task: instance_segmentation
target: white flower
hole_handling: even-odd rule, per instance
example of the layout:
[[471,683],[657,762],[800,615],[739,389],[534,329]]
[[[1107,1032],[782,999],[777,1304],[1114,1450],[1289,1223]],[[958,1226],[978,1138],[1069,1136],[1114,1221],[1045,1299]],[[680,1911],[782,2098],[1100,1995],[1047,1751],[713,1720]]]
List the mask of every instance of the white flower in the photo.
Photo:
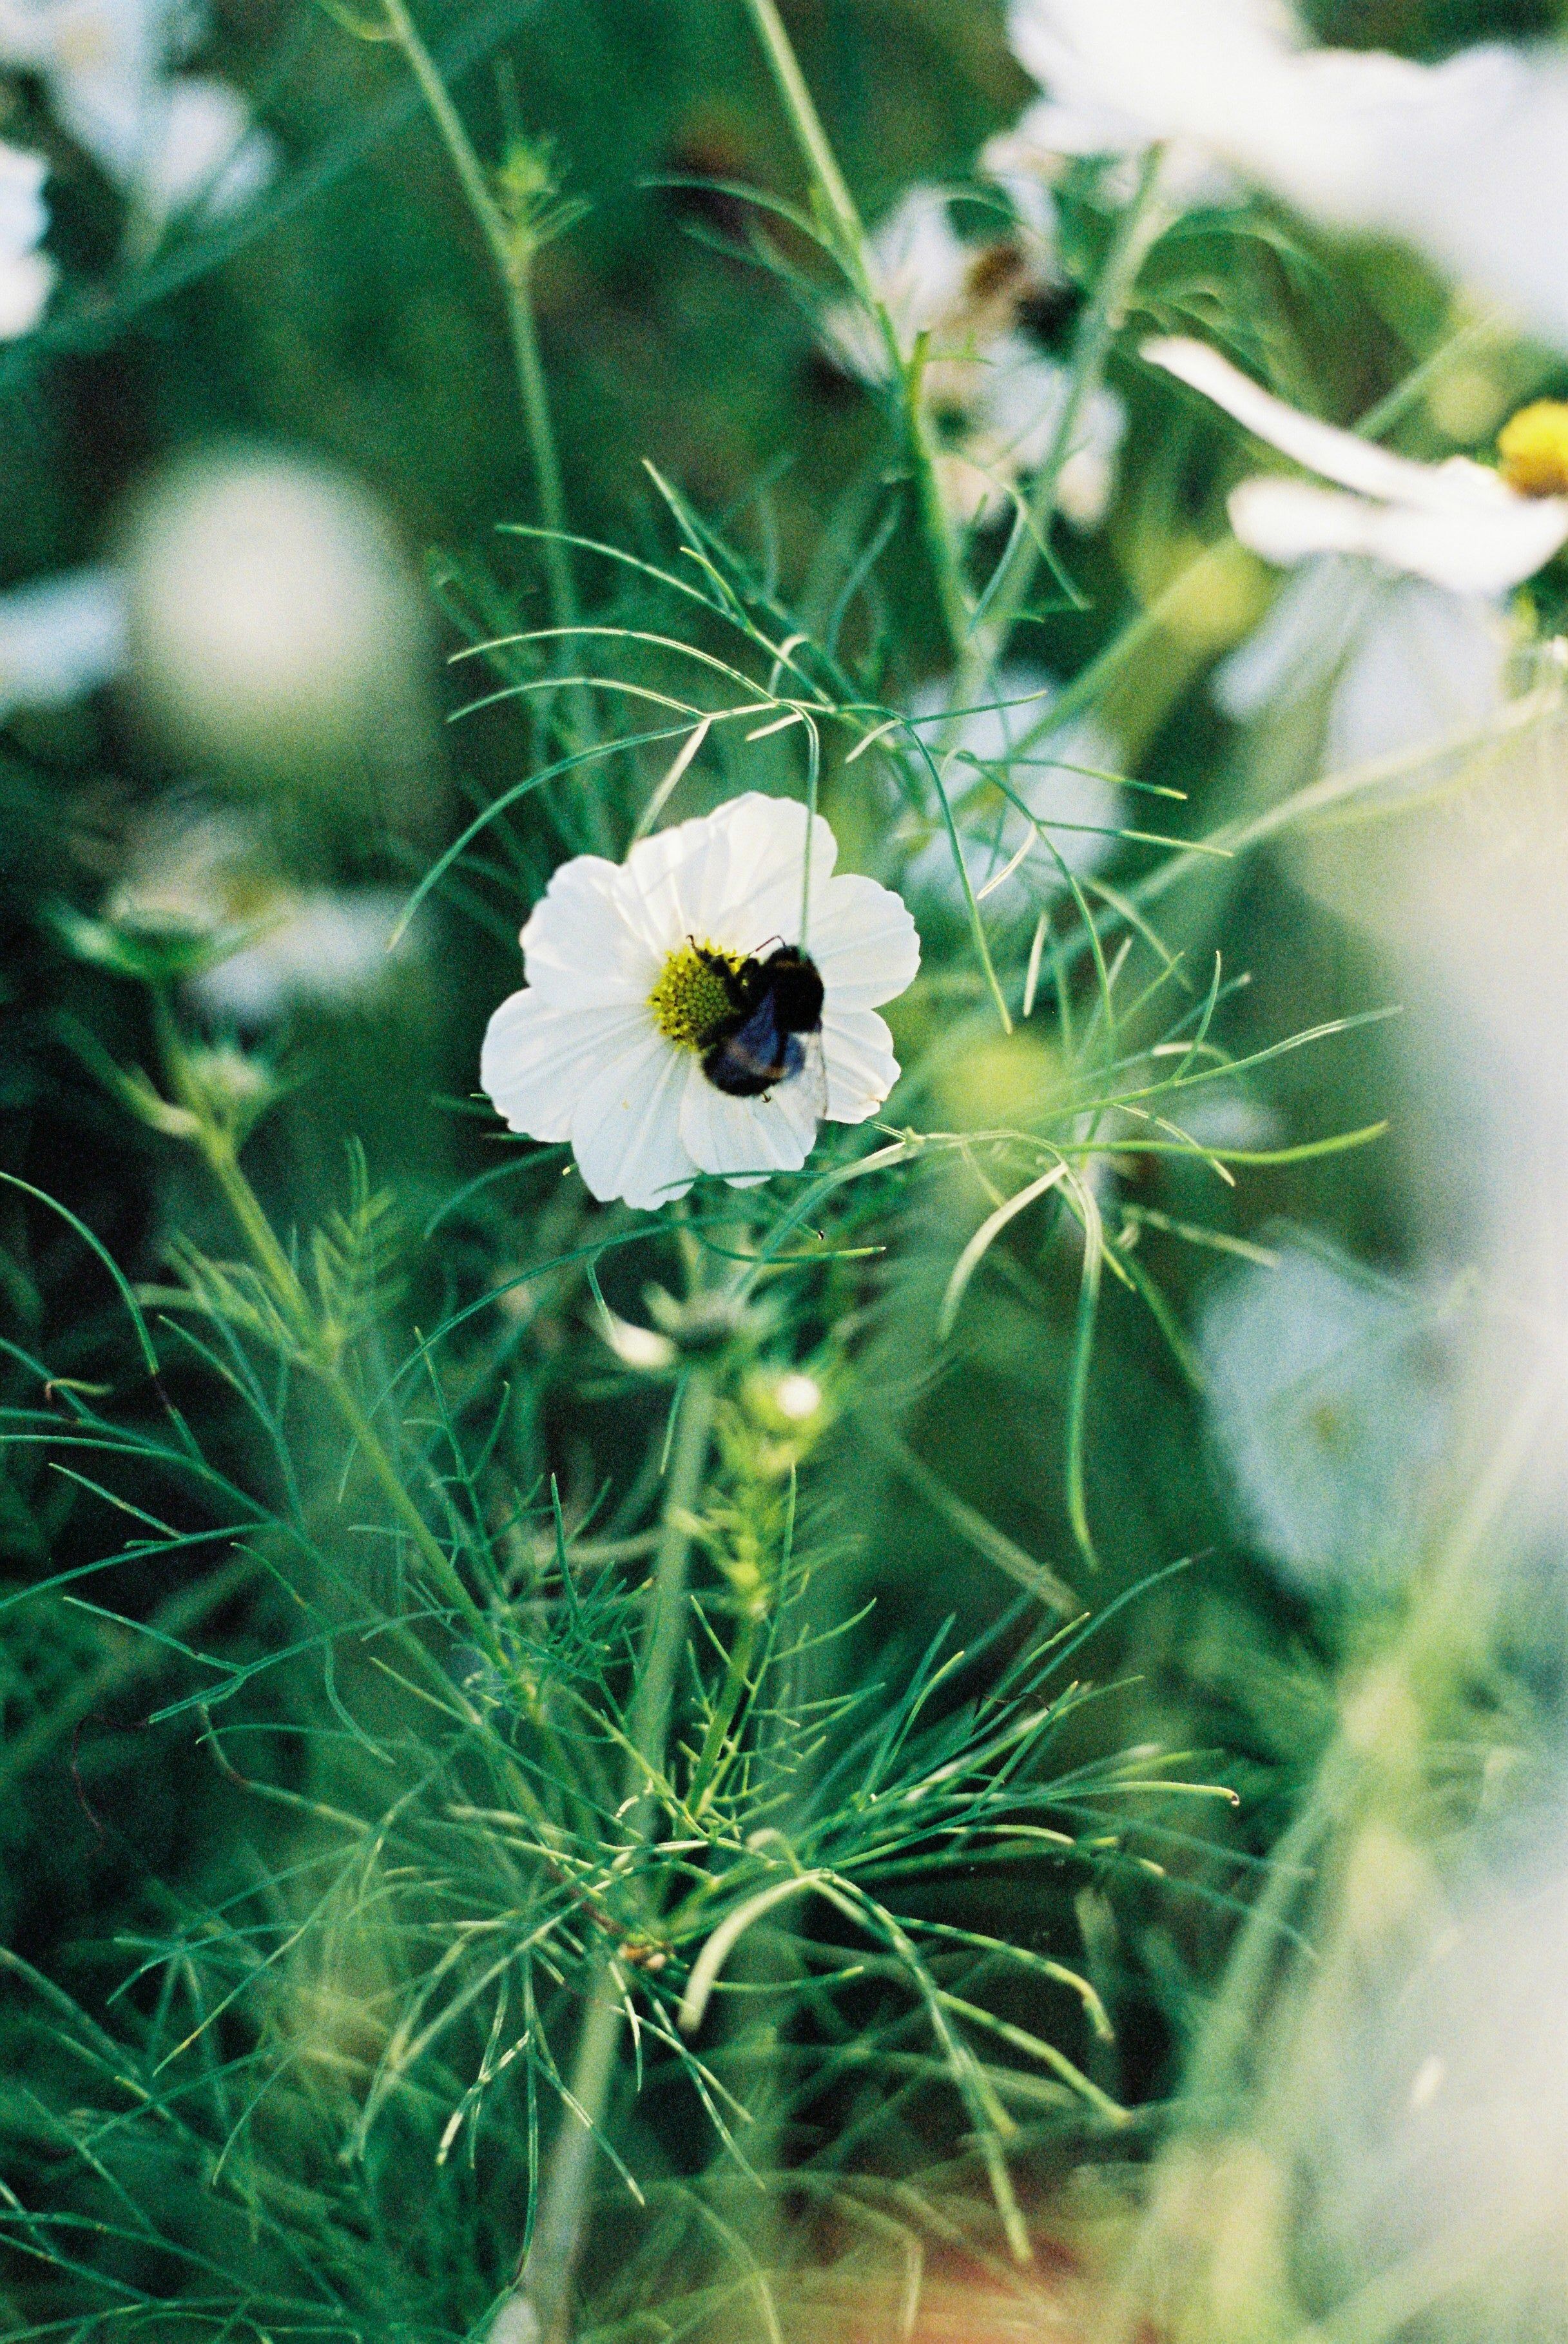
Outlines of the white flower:
[[1297,1239],[1280,1248],[1275,1266],[1249,1265],[1221,1285],[1202,1311],[1199,1340],[1208,1375],[1211,1430],[1253,1533],[1264,1551],[1302,1581],[1372,1584],[1411,1566],[1427,1488],[1442,1456],[1449,1419],[1443,1352],[1433,1333],[1442,1313],[1432,1303]]
[[[987,520],[1012,508],[1008,490],[1038,468],[1049,452],[1072,389],[1072,375],[1017,334],[1008,334],[966,371],[966,429],[957,441],[937,458],[938,470],[948,503],[966,520]],[[1115,490],[1117,458],[1126,429],[1126,410],[1118,395],[1102,386],[1089,402],[1057,477],[1056,506],[1076,527],[1092,529],[1103,519]]]
[[833,876],[836,845],[830,827],[818,816],[810,834],[809,901],[803,927],[808,819],[801,804],[747,793],[707,817],[688,821],[636,844],[622,866],[589,854],[561,865],[521,933],[528,984],[493,1014],[484,1043],[480,1079],[510,1126],[542,1141],[570,1141],[590,1193],[651,1209],[687,1192],[699,1172],[723,1176],[739,1186],[803,1166],[814,1142],[821,1103],[806,1067],[760,1096],[733,1096],[703,1073],[704,1046],[732,1009],[723,980],[703,957],[710,951],[735,964],[784,943],[804,948],[824,982],[821,1037],[828,1118],[855,1124],[876,1113],[898,1076],[888,1031],[875,1009],[908,987],[919,963],[915,924],[899,898],[865,876]]
[[107,917],[121,925],[182,933],[237,947],[188,980],[192,998],[214,1017],[254,1031],[272,1025],[301,1003],[339,1009],[368,1000],[384,986],[397,962],[388,950],[403,909],[404,896],[387,889],[301,888],[271,865],[255,832],[233,815],[166,803],[147,821],[129,869],[106,904]]
[[62,83],[56,105],[63,122],[120,185],[133,190],[143,210],[156,222],[196,206],[216,218],[241,208],[265,187],[276,172],[278,157],[274,141],[253,125],[247,102],[230,85],[207,77],[179,76],[141,88],[111,83]]
[[14,339],[31,330],[42,315],[56,276],[53,262],[37,248],[48,227],[48,217],[42,193],[48,168],[44,159],[0,142],[0,340]]
[[1459,457],[1433,466],[1393,454],[1366,440],[1310,417],[1275,398],[1203,343],[1168,338],[1144,345],[1143,356],[1215,401],[1255,435],[1337,487],[1276,479],[1249,480],[1233,491],[1229,504],[1232,525],[1242,542],[1271,562],[1286,564],[1330,551],[1365,556],[1457,593],[1499,594],[1535,573],[1568,540],[1568,494],[1522,495],[1497,471]]
[[[1061,865],[1080,878],[1098,868],[1115,848],[1121,794],[1111,778],[1119,764],[1115,743],[1092,718],[1075,722],[1037,750],[1027,746],[1027,736],[1043,722],[1057,690],[1054,681],[1039,670],[1011,665],[995,676],[989,695],[996,704],[957,718],[951,733],[935,722],[949,707],[951,685],[938,682],[921,688],[910,704],[922,738],[946,770],[945,783],[970,882],[977,895],[1005,910],[1049,903],[1067,887]],[[914,847],[905,883],[961,911],[964,898],[945,823],[935,807],[929,819],[901,825]],[[986,771],[999,766],[1014,796],[1026,804],[1051,843],[1048,847]]]
[[[900,357],[907,364],[922,334],[930,337],[929,369],[935,369],[934,393],[939,397],[944,361],[968,359],[1012,327],[1020,301],[1043,282],[1042,256],[1010,237],[994,237],[983,243],[965,241],[953,226],[947,194],[941,187],[920,185],[911,188],[866,241],[866,268],[872,290],[887,312]],[[890,359],[882,334],[862,303],[847,299],[833,303],[822,318],[821,335],[830,356],[859,379],[875,386],[889,379]]]
[[417,725],[425,648],[417,593],[385,515],[364,486],[319,466],[268,450],[181,461],[156,480],[138,500],[126,538],[131,660],[139,702],[179,753],[205,763],[303,766],[374,740],[382,750]]
[[1236,722],[1252,722],[1270,708],[1289,707],[1320,697],[1325,710],[1324,769],[1334,775],[1414,758],[1420,752],[1475,741],[1505,707],[1513,638],[1496,605],[1484,597],[1456,595],[1418,579],[1391,576],[1377,564],[1330,554],[1302,563],[1253,635],[1219,668],[1212,682],[1215,698]]
[[137,203],[154,225],[199,201],[214,216],[238,208],[270,179],[278,160],[273,141],[254,126],[244,97],[224,82],[175,74],[173,68],[201,27],[196,12],[164,0],[0,0],[0,62],[32,72],[45,81],[57,121]]
[[106,569],[87,569],[20,587],[0,596],[0,714],[17,707],[68,705],[110,680],[123,663],[126,629],[124,583],[118,573]]
[[1525,55],[1499,45],[1478,46],[1431,66],[1379,53],[1310,50],[1292,14],[1271,0],[1013,0],[1009,33],[1021,62],[1058,95],[1066,110],[1107,116],[1109,153],[1165,140],[1202,150],[1306,211],[1339,227],[1403,238],[1451,270],[1515,304],[1555,339],[1568,339],[1568,67],[1557,52]]

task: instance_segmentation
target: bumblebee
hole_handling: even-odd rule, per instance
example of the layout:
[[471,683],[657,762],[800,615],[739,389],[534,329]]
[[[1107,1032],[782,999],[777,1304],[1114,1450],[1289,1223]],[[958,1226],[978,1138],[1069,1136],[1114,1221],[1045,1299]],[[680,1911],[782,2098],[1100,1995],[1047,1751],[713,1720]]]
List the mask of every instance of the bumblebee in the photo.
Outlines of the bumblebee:
[[804,1073],[814,1059],[820,1061],[820,1037],[824,991],[822,977],[814,961],[802,948],[782,944],[764,958],[752,955],[736,965],[719,955],[696,946],[704,965],[719,975],[731,1006],[728,1014],[709,1035],[702,1056],[703,1074],[716,1088],[733,1096],[760,1097]]

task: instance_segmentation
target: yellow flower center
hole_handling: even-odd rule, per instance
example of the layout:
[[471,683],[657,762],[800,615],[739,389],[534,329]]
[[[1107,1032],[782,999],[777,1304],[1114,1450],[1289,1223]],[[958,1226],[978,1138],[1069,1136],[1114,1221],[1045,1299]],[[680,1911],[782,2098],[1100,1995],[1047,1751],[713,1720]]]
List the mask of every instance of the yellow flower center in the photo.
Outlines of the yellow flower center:
[[1568,401],[1539,400],[1520,410],[1502,429],[1497,440],[1502,479],[1520,495],[1540,498],[1568,494]]
[[744,956],[688,941],[668,957],[648,1000],[660,1033],[673,1043],[697,1051],[705,1048],[733,1009],[719,963],[737,971]]

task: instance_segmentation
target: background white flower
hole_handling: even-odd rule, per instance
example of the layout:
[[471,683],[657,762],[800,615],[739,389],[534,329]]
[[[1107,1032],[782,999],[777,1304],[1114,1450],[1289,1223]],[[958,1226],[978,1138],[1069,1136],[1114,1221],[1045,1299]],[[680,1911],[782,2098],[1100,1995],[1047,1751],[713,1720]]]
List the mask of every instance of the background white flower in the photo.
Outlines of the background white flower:
[[0,142],[0,339],[13,339],[31,330],[43,312],[56,277],[54,263],[38,248],[49,225],[42,192],[48,168],[43,158]]
[[1416,578],[1394,576],[1370,561],[1331,553],[1301,563],[1254,633],[1216,671],[1212,688],[1219,705],[1237,722],[1251,722],[1270,708],[1291,707],[1320,696],[1324,714],[1323,764],[1335,775],[1479,738],[1505,705],[1513,637],[1503,614],[1488,597],[1454,594]]
[[1393,454],[1365,439],[1310,417],[1274,397],[1205,344],[1183,338],[1148,342],[1142,356],[1211,399],[1259,438],[1336,486],[1263,477],[1240,483],[1229,499],[1231,523],[1241,541],[1267,560],[1283,565],[1330,551],[1364,556],[1458,593],[1500,594],[1533,574],[1568,541],[1568,494],[1521,495],[1498,471],[1460,457],[1431,465]]
[[1551,49],[1529,55],[1492,44],[1429,66],[1376,52],[1311,50],[1294,14],[1275,0],[1013,0],[1008,30],[1018,59],[1052,91],[1067,117],[1047,136],[1104,137],[1110,154],[1164,140],[1219,160],[1309,213],[1341,227],[1404,238],[1444,268],[1520,307],[1538,328],[1568,340],[1568,62]]
[[[590,854],[561,865],[521,933],[527,985],[494,1012],[482,1049],[481,1082],[511,1127],[543,1141],[570,1141],[590,1193],[650,1209],[686,1192],[701,1171],[742,1184],[802,1167],[814,1142],[820,1102],[804,1076],[784,1080],[764,1097],[733,1097],[703,1073],[700,1026],[714,1004],[703,990],[693,944],[737,957],[764,954],[774,942],[804,945],[824,979],[822,1042],[828,1118],[854,1124],[875,1114],[898,1077],[888,1030],[875,1008],[907,988],[918,967],[919,944],[911,916],[898,897],[865,876],[834,876],[836,841],[822,817],[811,824],[808,917],[801,933],[808,817],[801,804],[746,793],[718,810],[640,842],[621,866]],[[651,995],[672,981],[690,997],[693,1032],[683,1041],[663,1028]]]
[[1424,1496],[1440,1462],[1450,1421],[1445,1352],[1436,1334],[1442,1312],[1431,1299],[1369,1274],[1327,1251],[1293,1238],[1281,1248],[1274,1266],[1249,1265],[1220,1284],[1201,1314],[1199,1342],[1208,1376],[1211,1432],[1257,1541],[1290,1574],[1310,1583],[1341,1579],[1348,1586],[1371,1585],[1412,1566]]
[[[921,736],[939,760],[956,750],[945,780],[972,886],[1003,911],[1055,899],[1067,885],[1057,861],[981,767],[1000,764],[1011,789],[1047,831],[1061,862],[1077,877],[1097,870],[1115,849],[1122,793],[1108,776],[1119,769],[1120,758],[1111,736],[1092,718],[1075,723],[1030,748],[1027,737],[1041,725],[1058,687],[1043,670],[1012,664],[996,675],[988,693],[996,704],[956,719],[950,740],[935,723],[922,722]],[[965,902],[945,824],[935,809],[926,822],[906,817],[899,829],[915,845],[905,874],[906,885],[961,912]],[[916,719],[938,719],[948,708],[951,684],[938,680],[923,686],[911,701],[910,714]]]
[[201,31],[200,10],[165,0],[0,0],[0,63],[40,76],[60,125],[135,201],[154,226],[197,202],[216,216],[244,205],[272,177],[278,151],[268,135],[255,127],[245,98],[227,83],[175,70]]
[[0,716],[18,707],[66,706],[113,679],[124,662],[126,638],[126,592],[122,576],[110,568],[88,568],[29,583],[0,596]]

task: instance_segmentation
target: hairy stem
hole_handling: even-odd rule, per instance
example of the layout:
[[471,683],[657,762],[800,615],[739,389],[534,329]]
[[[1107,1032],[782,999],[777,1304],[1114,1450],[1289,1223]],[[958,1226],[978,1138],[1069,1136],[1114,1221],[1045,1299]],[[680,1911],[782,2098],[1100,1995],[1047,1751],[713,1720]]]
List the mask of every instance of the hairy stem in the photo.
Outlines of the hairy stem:
[[[713,1420],[713,1393],[705,1377],[693,1371],[682,1398],[652,1577],[651,1602],[629,1721],[629,1749],[624,1789],[628,1845],[646,1846],[657,1821],[658,1797],[651,1779],[663,1772],[680,1663],[686,1642],[692,1515],[701,1495]],[[568,2332],[572,2288],[587,2235],[596,2137],[607,2109],[624,2016],[624,1991],[612,1955],[605,1954],[594,1980],[568,2085],[572,2105],[564,2108],[546,2173],[539,2214],[519,2290],[546,2344],[554,2344]]]

